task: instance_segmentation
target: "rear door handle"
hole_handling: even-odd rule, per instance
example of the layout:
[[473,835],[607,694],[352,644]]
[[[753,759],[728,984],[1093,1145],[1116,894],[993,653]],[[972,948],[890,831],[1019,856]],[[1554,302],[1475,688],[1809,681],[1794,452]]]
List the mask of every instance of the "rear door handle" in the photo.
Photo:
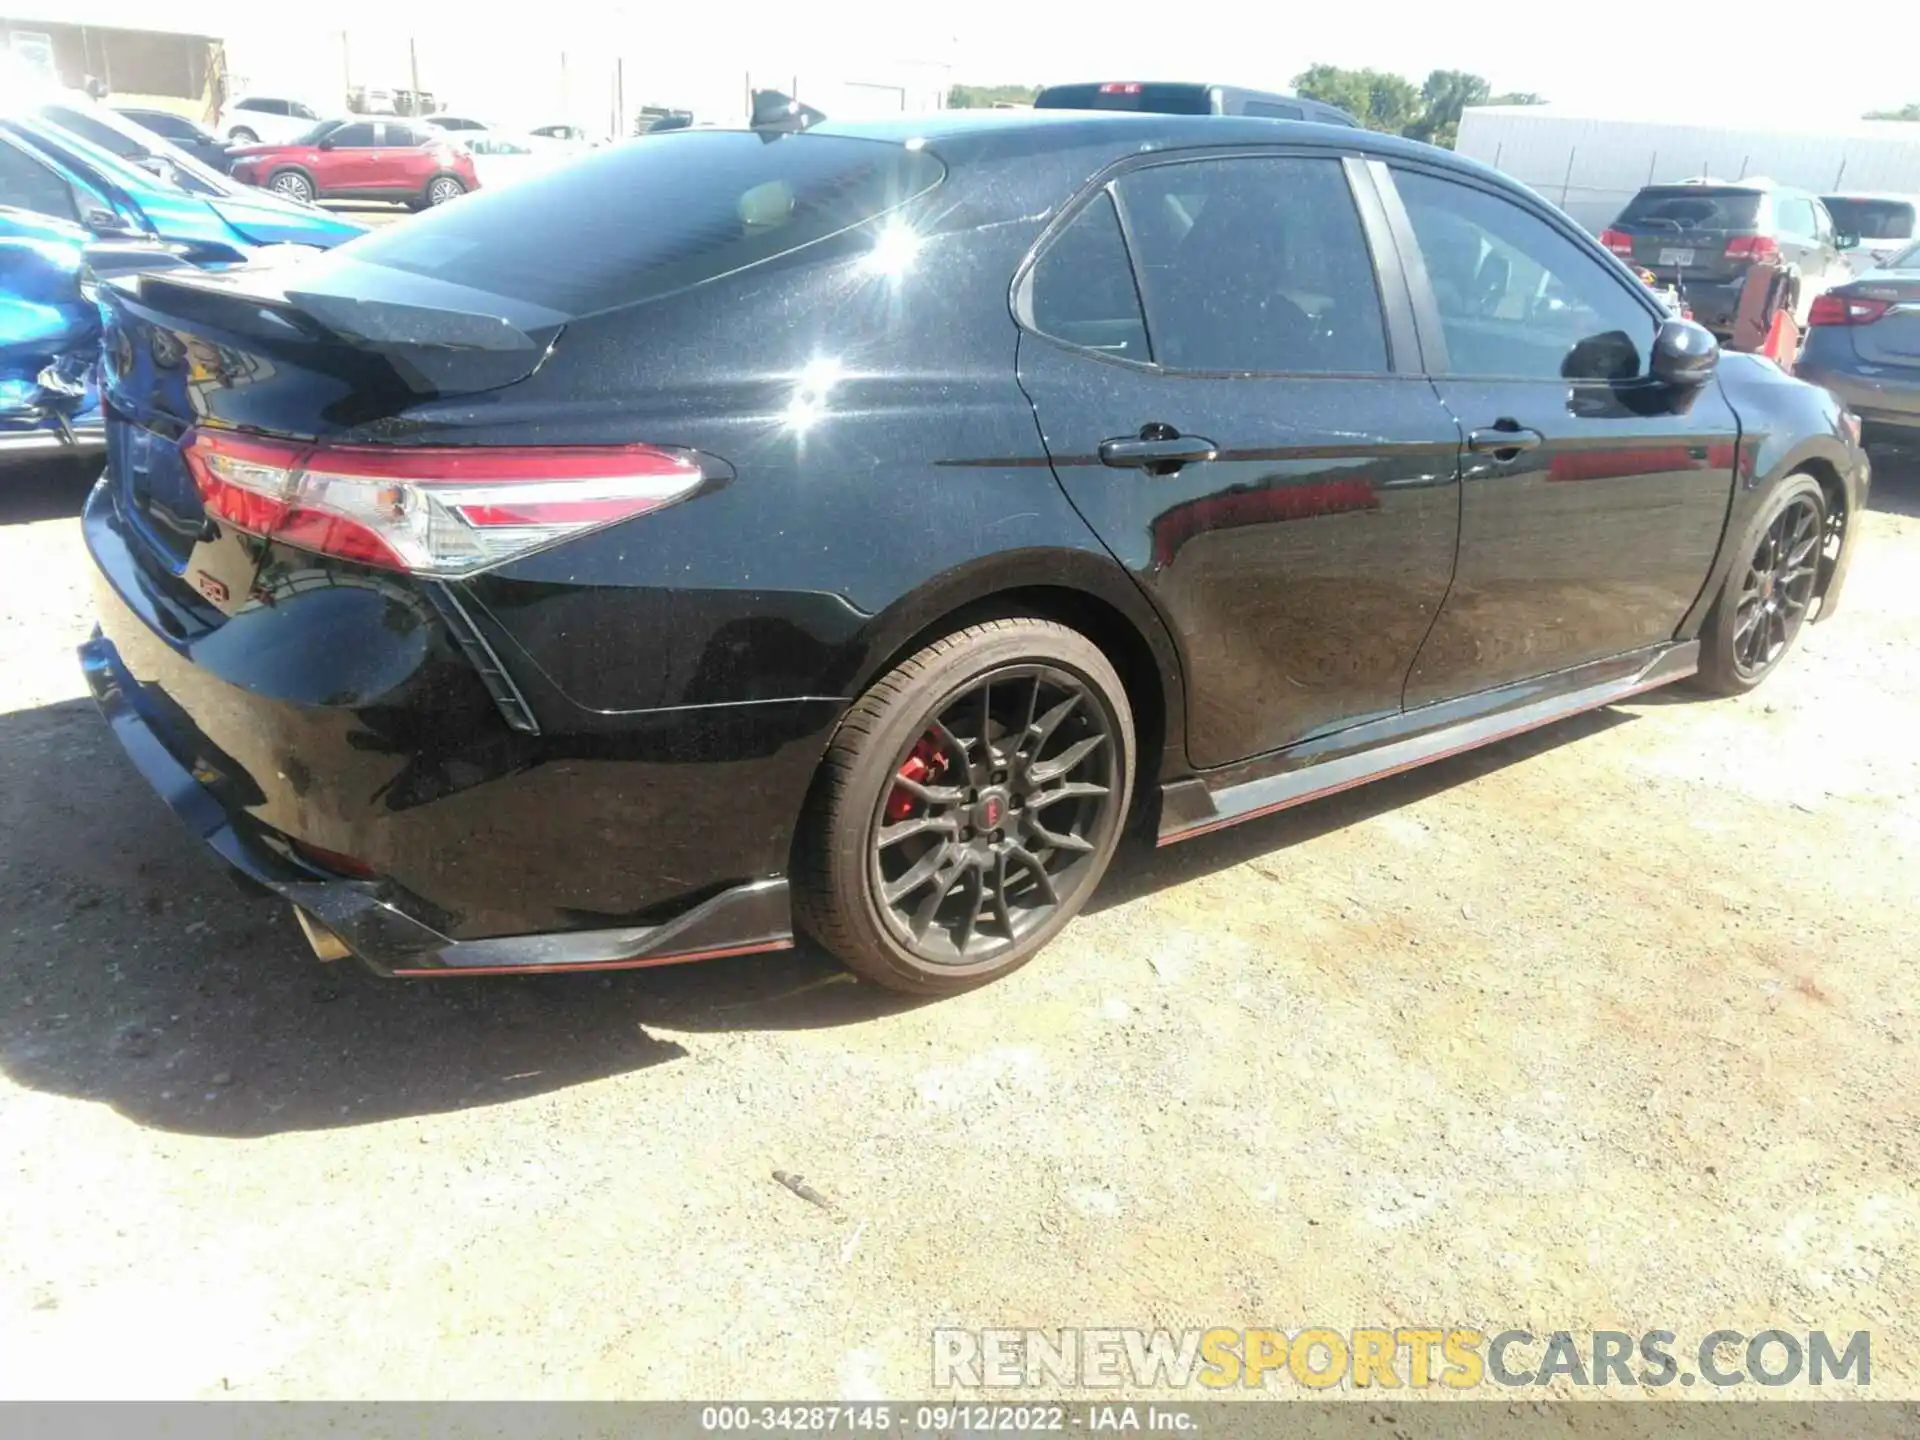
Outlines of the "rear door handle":
[[1545,440],[1540,432],[1505,420],[1492,426],[1471,431],[1467,438],[1468,450],[1480,453],[1517,453],[1538,448]]
[[1102,441],[1098,447],[1099,458],[1104,465],[1115,468],[1135,468],[1157,473],[1166,473],[1185,464],[1211,461],[1218,456],[1218,447],[1210,440],[1197,436],[1164,435],[1155,437],[1121,437]]

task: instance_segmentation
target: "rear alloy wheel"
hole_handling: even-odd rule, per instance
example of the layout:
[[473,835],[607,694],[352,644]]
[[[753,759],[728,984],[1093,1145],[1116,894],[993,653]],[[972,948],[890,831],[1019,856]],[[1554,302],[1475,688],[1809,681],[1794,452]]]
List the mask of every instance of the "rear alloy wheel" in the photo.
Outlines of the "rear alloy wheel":
[[303,174],[297,171],[283,171],[272,176],[268,184],[269,190],[297,203],[312,204],[315,192],[312,182]]
[[1738,694],[1754,688],[1775,668],[1793,644],[1810,610],[1827,541],[1825,496],[1817,481],[1803,475],[1790,478],[1751,524],[1735,561],[1703,629],[1700,681],[1707,688],[1721,694]]
[[1135,729],[1123,687],[1106,657],[1088,638],[1055,622],[1026,617],[977,624],[936,641],[878,680],[849,712],[830,747],[795,855],[795,910],[803,926],[859,974],[890,988],[921,994],[952,993],[982,984],[1024,964],[1082,908],[1110,862],[1131,797]]
[[466,193],[465,188],[460,180],[451,176],[441,176],[435,178],[428,186],[425,197],[428,207],[443,205],[459,198]]

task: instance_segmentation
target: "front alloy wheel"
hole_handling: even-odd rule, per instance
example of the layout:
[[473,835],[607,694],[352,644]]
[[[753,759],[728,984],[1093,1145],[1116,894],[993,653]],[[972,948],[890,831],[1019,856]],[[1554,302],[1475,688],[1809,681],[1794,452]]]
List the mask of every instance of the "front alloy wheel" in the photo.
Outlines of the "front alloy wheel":
[[795,907],[803,925],[858,973],[894,989],[948,994],[996,978],[1028,960],[1083,907],[1111,859],[1130,800],[1135,738],[1124,690],[1105,655],[1086,637],[1051,621],[1026,618],[985,622],[936,641],[876,682],[848,713],[829,751],[795,855]]
[[269,187],[273,192],[298,203],[311,204],[314,197],[314,187],[302,173],[288,171],[274,176]]
[[1785,480],[1754,517],[1741,540],[1732,569],[1723,584],[1701,632],[1700,686],[1715,693],[1732,696],[1752,689],[1771,673],[1791,648],[1814,605],[1821,569],[1837,536],[1828,519],[1825,493],[1813,477],[1798,474]]

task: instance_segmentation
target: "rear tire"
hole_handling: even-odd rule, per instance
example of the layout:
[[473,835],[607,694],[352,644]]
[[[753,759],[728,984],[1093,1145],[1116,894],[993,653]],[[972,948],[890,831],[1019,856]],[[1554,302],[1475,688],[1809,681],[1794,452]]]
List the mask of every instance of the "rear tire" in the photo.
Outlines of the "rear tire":
[[794,907],[799,925],[858,974],[890,989],[924,995],[949,995],[987,983],[1025,964],[1079,912],[1103,876],[1120,836],[1132,793],[1136,733],[1123,686],[1106,656],[1086,637],[1052,620],[1015,618],[978,623],[936,640],[877,680],[850,709],[829,746],[797,837],[793,870]]
[[1784,481],[1750,522],[1735,551],[1735,559],[1701,630],[1702,652],[1697,685],[1716,695],[1738,695],[1754,689],[1776,668],[1794,644],[1810,610],[1826,542],[1826,500],[1820,484],[1810,476],[1798,473]]
[[458,177],[443,174],[430,181],[421,199],[421,208],[429,208],[452,202],[467,193],[466,186]]

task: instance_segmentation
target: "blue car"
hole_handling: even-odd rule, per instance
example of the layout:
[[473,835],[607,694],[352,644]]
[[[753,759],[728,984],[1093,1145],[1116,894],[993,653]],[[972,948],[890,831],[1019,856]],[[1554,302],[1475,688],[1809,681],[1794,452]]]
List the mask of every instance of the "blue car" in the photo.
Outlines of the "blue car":
[[233,266],[272,246],[331,247],[362,233],[362,227],[320,210],[249,191],[204,169],[161,163],[151,172],[33,114],[0,115],[0,451],[98,444],[101,431],[94,374],[100,323],[92,298],[89,262],[98,270],[106,253],[115,269]]

